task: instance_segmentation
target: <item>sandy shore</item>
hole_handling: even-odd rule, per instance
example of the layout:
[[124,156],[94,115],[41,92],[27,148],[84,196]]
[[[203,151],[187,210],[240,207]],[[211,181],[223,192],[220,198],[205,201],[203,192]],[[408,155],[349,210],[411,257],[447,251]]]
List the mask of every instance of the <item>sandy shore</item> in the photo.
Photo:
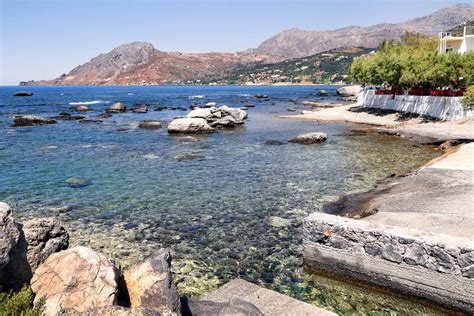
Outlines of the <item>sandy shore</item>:
[[357,105],[351,104],[331,108],[323,109],[319,111],[304,111],[304,114],[279,116],[280,118],[326,122],[347,122],[368,125],[381,131],[396,135],[408,137],[421,142],[441,142],[447,140],[474,140],[474,118],[455,121],[443,122],[426,122],[421,118],[406,118],[397,113],[386,114],[375,111],[366,110],[362,111],[349,111]]

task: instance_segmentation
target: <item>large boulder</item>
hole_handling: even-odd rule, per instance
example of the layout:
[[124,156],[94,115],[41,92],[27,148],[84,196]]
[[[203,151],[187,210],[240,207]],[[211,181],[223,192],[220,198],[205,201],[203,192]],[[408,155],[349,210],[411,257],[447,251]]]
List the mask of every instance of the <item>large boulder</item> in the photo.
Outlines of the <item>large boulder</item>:
[[313,132],[311,133],[310,133],[299,135],[290,140],[289,142],[295,143],[306,144],[312,144],[322,142],[326,140],[328,136],[324,133],[320,132]]
[[185,116],[188,118],[202,118],[207,120],[212,117],[212,113],[210,108],[196,108],[190,112]]
[[155,310],[164,315],[181,315],[181,310],[180,299],[176,287],[172,282],[172,278],[170,269],[171,259],[170,253],[168,249],[160,249],[150,256],[144,262],[131,266],[124,274],[124,278],[130,301],[131,308],[136,308],[141,307]]
[[343,97],[348,97],[355,96],[357,97],[362,90],[362,87],[359,85],[352,85],[350,86],[345,86],[337,89],[337,94]]
[[[0,202],[0,271],[10,262],[10,253],[13,247],[18,243],[20,236],[20,232],[15,223],[14,224],[13,212],[9,205],[3,202]],[[0,284],[2,282],[2,276],[0,272]]]
[[37,116],[27,115],[25,116],[16,116],[14,119],[14,123],[11,127],[23,127],[30,126],[45,125],[58,123],[55,120]]
[[168,126],[168,133],[204,133],[213,132],[214,130],[207,122],[204,118],[177,118],[170,122]]
[[125,105],[121,102],[116,102],[118,103],[115,103],[108,108],[106,110],[107,113],[117,113],[126,112],[127,109]]
[[223,107],[219,107],[219,109],[224,115],[228,115],[234,118],[237,122],[242,123],[244,123],[242,121],[247,118],[247,112],[238,108],[233,108],[226,106],[221,106]]
[[10,262],[3,269],[3,275],[7,276],[2,283],[5,287],[18,290],[26,283],[30,281],[35,271],[39,265],[45,261],[48,257],[54,253],[67,249],[69,242],[69,236],[65,229],[60,222],[53,218],[40,218],[29,220],[17,226],[21,228],[21,234],[17,244],[12,250],[10,254]]
[[67,310],[73,310],[79,312],[83,312],[92,308],[112,306],[116,304],[118,291],[119,269],[114,263],[101,254],[96,253],[92,249],[79,246],[52,255],[42,264],[37,268],[31,281],[31,287],[35,295],[35,304],[42,298],[46,296],[45,315],[56,315],[62,311]]

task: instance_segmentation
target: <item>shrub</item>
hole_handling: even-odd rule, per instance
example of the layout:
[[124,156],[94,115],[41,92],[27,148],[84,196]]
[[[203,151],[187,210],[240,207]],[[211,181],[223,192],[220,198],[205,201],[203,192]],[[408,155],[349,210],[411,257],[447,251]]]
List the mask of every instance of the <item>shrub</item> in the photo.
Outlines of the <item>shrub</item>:
[[42,298],[33,308],[33,300],[34,296],[29,286],[25,285],[20,291],[16,292],[11,291],[7,292],[0,292],[0,315],[5,316],[15,316],[19,315],[24,316],[40,316],[44,310],[45,298]]
[[463,107],[467,109],[474,109],[474,85],[472,85],[467,88],[467,89],[462,102],[463,102]]

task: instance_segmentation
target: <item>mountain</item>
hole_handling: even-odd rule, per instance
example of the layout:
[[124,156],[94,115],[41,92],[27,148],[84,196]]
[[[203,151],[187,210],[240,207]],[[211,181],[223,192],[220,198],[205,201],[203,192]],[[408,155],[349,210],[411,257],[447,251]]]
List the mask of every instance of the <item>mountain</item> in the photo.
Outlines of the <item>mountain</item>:
[[273,57],[234,53],[221,53],[189,54],[160,51],[154,48],[152,44],[144,42],[134,42],[119,46],[107,53],[100,55],[53,80],[48,80],[21,82],[19,85],[128,85],[175,83],[193,83],[225,76],[235,69],[249,67],[263,62],[267,63],[277,61],[277,58]]
[[[217,52],[197,54],[187,53],[166,52],[155,49],[151,43],[135,42],[119,46],[107,53],[98,56],[53,80],[29,81],[20,83],[20,85],[98,85],[182,84],[193,84],[205,82],[241,82],[246,79],[254,81],[249,75],[253,73],[259,73],[257,82],[267,81],[272,82],[286,79],[266,79],[265,69],[268,65],[290,59],[313,55],[315,64],[321,61],[325,68],[317,66],[306,68],[302,76],[298,76],[296,71],[285,70],[287,77],[302,81],[308,80],[312,82],[319,80],[324,81],[337,73],[341,75],[346,72],[347,64],[352,57],[347,53],[348,59],[326,60],[315,54],[344,47],[356,47],[375,48],[383,40],[398,40],[407,31],[431,35],[453,27],[469,19],[474,19],[474,8],[466,3],[442,9],[424,17],[414,19],[398,24],[381,24],[368,27],[351,26],[331,31],[306,31],[295,29],[284,31],[263,42],[258,48],[236,53],[221,53]],[[305,62],[293,60],[291,66]],[[307,72],[312,70],[316,72],[308,76]],[[334,69],[333,74],[328,69]]]
[[341,47],[364,47],[373,48],[377,47],[379,43],[385,40],[399,40],[402,35],[407,31],[414,32],[426,35],[435,35],[440,32],[446,30],[466,21],[474,19],[474,7],[468,4],[460,4],[441,9],[429,15],[396,24],[380,24],[367,27],[351,26],[334,30],[322,31],[307,31],[295,28],[284,31],[262,42],[257,48],[248,50],[247,53],[251,54],[279,56],[283,56],[287,58],[308,56],[321,52]]
[[258,64],[254,66],[236,70],[229,76],[218,81],[218,83],[227,84],[268,84],[291,83],[307,84],[310,83],[330,83],[343,82],[347,81],[349,68],[354,58],[371,53],[374,50],[370,48],[354,47],[348,48],[339,48],[309,56],[287,60],[280,62],[269,64]]

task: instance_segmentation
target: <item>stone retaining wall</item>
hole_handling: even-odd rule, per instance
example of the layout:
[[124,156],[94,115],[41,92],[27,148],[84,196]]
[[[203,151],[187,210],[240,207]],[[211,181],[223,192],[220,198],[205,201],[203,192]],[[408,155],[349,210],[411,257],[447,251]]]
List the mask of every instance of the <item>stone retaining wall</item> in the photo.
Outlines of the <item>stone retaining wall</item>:
[[373,89],[359,94],[357,105],[364,107],[377,108],[381,109],[412,113],[429,116],[439,119],[446,120],[454,120],[472,116],[474,111],[470,110],[465,110],[462,105],[462,97],[443,97],[427,96],[391,95],[375,95]]
[[319,213],[314,213],[304,220],[303,253],[306,264],[314,268],[359,279],[443,304],[456,307],[465,311],[474,312],[474,241],[440,234],[435,235],[408,228],[374,225],[362,220],[357,220]]

